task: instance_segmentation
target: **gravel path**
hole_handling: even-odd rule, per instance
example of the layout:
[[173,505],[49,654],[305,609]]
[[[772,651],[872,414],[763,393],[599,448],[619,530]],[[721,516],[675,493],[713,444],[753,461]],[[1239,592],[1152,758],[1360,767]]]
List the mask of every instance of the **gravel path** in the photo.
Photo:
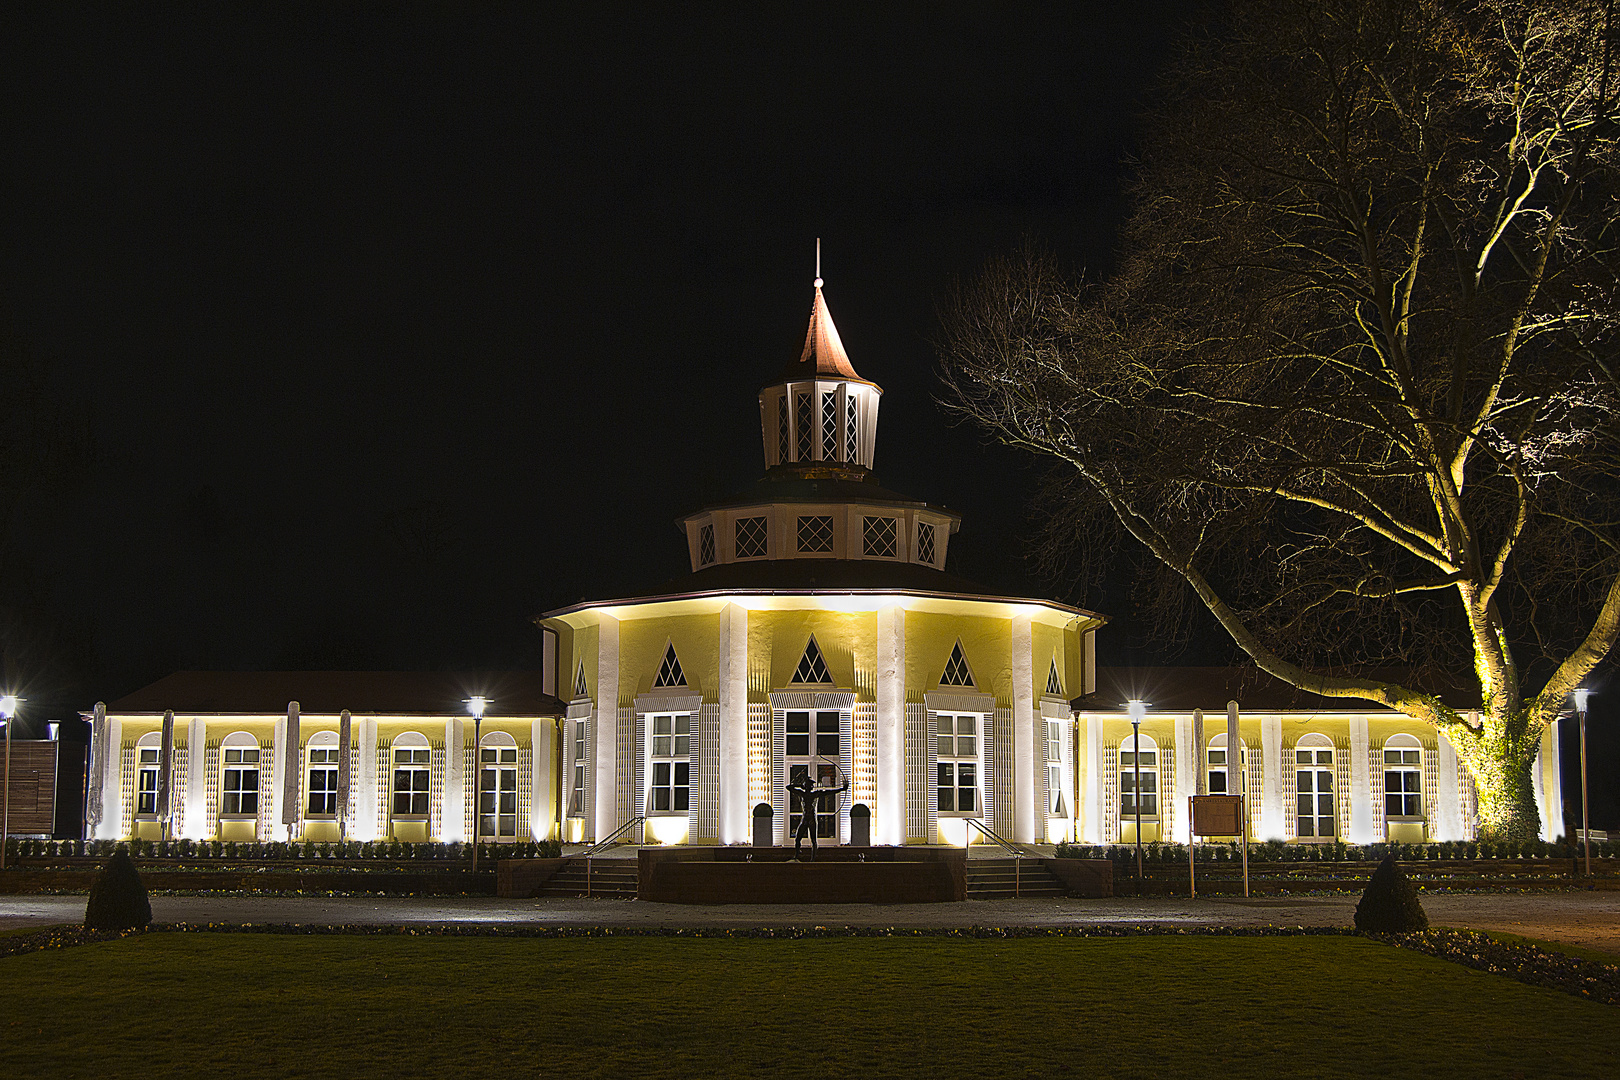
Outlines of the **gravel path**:
[[[966,927],[971,926],[1064,926],[1124,924],[1253,926],[1342,926],[1351,924],[1356,897],[1242,898],[1116,898],[1105,900],[1047,899],[904,905],[732,905],[707,907],[614,900],[560,899],[510,900],[482,897],[301,898],[240,896],[154,896],[151,901],[156,922],[189,922],[356,924],[466,923],[523,926],[701,927],[810,926]],[[1432,895],[1422,900],[1433,925],[1513,933],[1602,951],[1620,958],[1620,892],[1571,892],[1554,893]],[[82,921],[84,896],[0,896],[0,929],[27,928]]]

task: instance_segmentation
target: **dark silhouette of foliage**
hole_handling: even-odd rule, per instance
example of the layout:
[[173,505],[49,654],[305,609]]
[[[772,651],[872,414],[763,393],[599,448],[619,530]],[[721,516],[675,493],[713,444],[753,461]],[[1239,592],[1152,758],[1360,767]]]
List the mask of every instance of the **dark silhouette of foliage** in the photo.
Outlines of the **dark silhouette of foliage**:
[[86,909],[84,925],[86,929],[116,931],[145,928],[152,922],[152,913],[146,888],[126,848],[120,845],[96,877],[92,885]]
[[1399,867],[1392,853],[1381,861],[1357,905],[1354,916],[1355,929],[1363,933],[1408,933],[1428,929],[1428,918],[1419,900],[1416,888]]

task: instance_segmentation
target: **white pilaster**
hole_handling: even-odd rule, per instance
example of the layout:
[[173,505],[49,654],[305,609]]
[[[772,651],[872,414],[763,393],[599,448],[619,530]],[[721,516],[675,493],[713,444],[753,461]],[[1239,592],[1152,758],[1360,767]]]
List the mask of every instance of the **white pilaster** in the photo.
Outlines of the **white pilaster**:
[[905,844],[905,785],[904,737],[906,645],[905,630],[906,613],[904,607],[893,605],[877,611],[877,669],[875,678],[876,718],[876,804],[872,811],[873,844],[898,846]]
[[1082,833],[1085,844],[1103,844],[1103,787],[1101,741],[1102,720],[1095,715],[1082,717],[1085,729],[1083,782],[1085,786],[1083,797],[1084,812],[1082,826]]
[[1262,764],[1262,795],[1260,819],[1257,840],[1286,839],[1284,819],[1286,809],[1283,802],[1282,721],[1280,716],[1262,716],[1261,722]]
[[618,807],[617,761],[619,686],[619,620],[603,613],[598,625],[597,694],[594,716],[594,839],[603,840],[624,824],[617,819]]
[[1438,842],[1454,841],[1463,839],[1461,812],[1461,796],[1458,775],[1458,759],[1454,748],[1442,731],[1437,738],[1437,804],[1431,815],[1432,838]]
[[465,724],[459,717],[450,717],[445,720],[444,737],[445,762],[442,787],[440,836],[435,838],[447,844],[469,840],[465,823],[465,813],[467,786],[465,762]]
[[1191,717],[1178,717],[1175,721],[1175,771],[1176,783],[1173,795],[1175,799],[1172,842],[1188,843],[1190,835],[1190,821],[1188,798],[1196,793],[1196,781],[1199,771],[1195,746],[1193,721]]
[[1355,717],[1350,720],[1350,767],[1351,777],[1349,842],[1360,844],[1372,843],[1380,839],[1373,833],[1372,818],[1373,805],[1372,800],[1369,723],[1365,717]]
[[1028,616],[1017,616],[1011,622],[1012,717],[1014,742],[1013,794],[1014,798],[1014,842],[1033,843],[1043,839],[1037,828],[1037,773],[1032,632],[1032,619]]
[[183,830],[185,838],[196,840],[205,839],[208,835],[208,824],[206,820],[206,723],[201,717],[194,717],[188,723],[186,740],[188,751]]
[[356,841],[374,841],[378,835],[378,803],[377,780],[378,723],[376,717],[364,717],[356,725],[355,742],[357,753],[357,765],[354,778],[354,815],[349,834]]
[[115,717],[106,717],[104,724],[103,750],[101,771],[102,791],[102,816],[96,830],[96,839],[118,839],[122,821],[122,789],[121,785],[122,751],[121,720]]
[[[287,739],[287,716],[278,716],[274,726],[270,767],[272,771],[271,780],[270,835],[273,841],[284,841],[288,839],[288,830],[282,818]],[[263,811],[261,807],[260,821],[262,827]]]
[[1205,731],[1203,710],[1194,710],[1190,723],[1191,729],[1191,740],[1195,755],[1191,763],[1193,788],[1192,795],[1208,795],[1207,788],[1206,750],[1208,739]]
[[737,604],[728,604],[719,614],[719,791],[719,842],[723,845],[748,843],[750,839],[748,697],[748,611]]
[[557,785],[561,779],[557,775],[557,722],[550,718],[536,718],[531,725],[531,773],[530,828],[533,839],[537,841],[561,835],[557,830]]
[[1542,812],[1542,838],[1550,842],[1562,836],[1564,832],[1562,806],[1563,802],[1561,776],[1561,748],[1559,738],[1559,725],[1562,721],[1554,719],[1547,727],[1543,734],[1537,764],[1539,769],[1544,767],[1544,808]]

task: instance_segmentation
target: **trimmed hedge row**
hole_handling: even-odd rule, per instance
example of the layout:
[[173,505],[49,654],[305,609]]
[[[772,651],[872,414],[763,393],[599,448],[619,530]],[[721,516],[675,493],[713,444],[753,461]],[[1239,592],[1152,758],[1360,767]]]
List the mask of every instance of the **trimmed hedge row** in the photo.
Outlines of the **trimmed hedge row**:
[[[418,843],[393,840],[358,842],[260,842],[171,840],[167,841],[64,840],[12,839],[7,844],[7,857],[105,857],[124,846],[134,858],[192,860],[222,859],[227,860],[341,860],[384,859],[392,861],[471,861],[472,845],[468,843]],[[562,845],[554,840],[509,844],[479,844],[479,859],[560,858]]]
[[[1311,862],[1380,861],[1388,854],[1403,862],[1450,859],[1558,859],[1581,858],[1583,845],[1561,841],[1504,842],[1464,841],[1417,844],[1381,843],[1354,845],[1338,842],[1331,844],[1291,844],[1275,840],[1248,845],[1250,862]],[[1121,862],[1135,862],[1137,849],[1132,845],[1090,845],[1060,844],[1055,851],[1058,858],[1105,859]],[[1236,843],[1194,845],[1194,859],[1203,862],[1241,861],[1242,847]],[[1142,848],[1145,861],[1186,863],[1189,855],[1185,844],[1148,843]],[[1592,858],[1612,859],[1620,854],[1620,846],[1614,841],[1592,843]]]

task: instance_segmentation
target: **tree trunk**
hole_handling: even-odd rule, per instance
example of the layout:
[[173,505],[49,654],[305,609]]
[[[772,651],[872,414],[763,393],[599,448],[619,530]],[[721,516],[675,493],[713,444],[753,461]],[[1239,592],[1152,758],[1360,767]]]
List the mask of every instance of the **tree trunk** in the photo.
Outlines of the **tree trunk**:
[[1497,725],[1487,723],[1486,728],[1463,740],[1458,749],[1475,782],[1480,839],[1499,841],[1534,841],[1540,838],[1540,817],[1535,798],[1533,772],[1539,740],[1524,738],[1516,739],[1491,729]]

